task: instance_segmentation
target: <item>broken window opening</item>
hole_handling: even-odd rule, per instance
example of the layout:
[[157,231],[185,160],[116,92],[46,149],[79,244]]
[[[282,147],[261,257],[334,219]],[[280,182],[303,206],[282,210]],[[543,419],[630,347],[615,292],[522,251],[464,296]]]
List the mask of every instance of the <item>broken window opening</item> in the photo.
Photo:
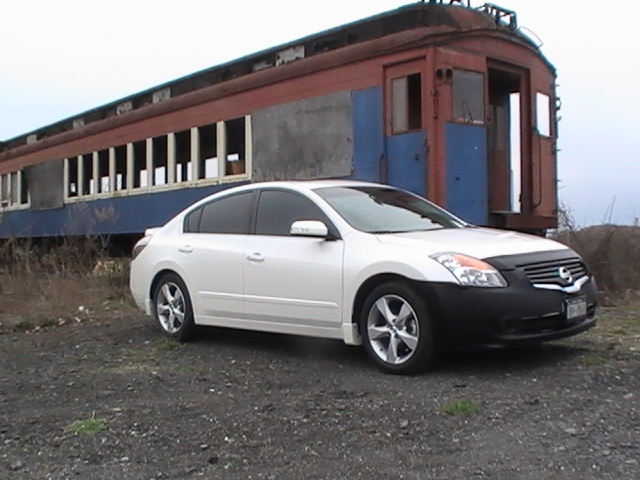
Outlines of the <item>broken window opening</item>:
[[10,201],[10,190],[9,192],[10,184],[10,174],[0,175],[0,206],[4,207],[9,205]]
[[225,122],[226,129],[226,150],[225,175],[233,175],[244,174],[246,171],[246,138],[245,117],[240,117]]
[[199,179],[217,178],[218,176],[217,132],[217,127],[215,123],[198,128],[199,138]]
[[116,147],[115,148],[115,180],[114,191],[118,191],[126,189],[127,169],[127,149],[126,145],[121,145]]
[[453,75],[453,113],[455,120],[476,124],[484,124],[484,74],[476,72],[461,70],[454,70]]
[[67,197],[70,198],[76,197],[79,195],[78,182],[78,161],[77,157],[71,157],[66,160],[67,164],[68,177],[67,178]]
[[539,135],[547,137],[551,136],[551,131],[550,98],[548,95],[538,92],[536,95],[536,123],[537,131]]
[[10,174],[10,205],[20,205],[20,172],[15,172]]
[[109,154],[109,150],[99,150],[97,157],[98,165],[97,172],[98,170],[99,188],[99,193],[106,193],[111,191],[110,175]]
[[402,133],[413,130],[418,130],[422,128],[422,99],[421,76],[420,72],[406,76],[394,78],[391,83],[392,132],[393,134]]
[[146,165],[146,154],[147,156],[146,140],[141,140],[143,141],[134,142],[133,149],[133,188],[143,188],[148,186],[148,179]]
[[175,182],[178,183],[192,180],[191,142],[191,130],[186,130],[175,133]]
[[93,177],[93,154],[92,153],[88,154],[81,155],[82,169],[82,179],[80,179],[81,191],[78,193],[81,195],[91,195],[95,194],[95,183]]
[[20,193],[20,203],[23,204],[28,204],[30,200],[29,193],[28,184],[26,176],[23,171],[22,173],[21,171],[20,178],[20,182],[21,186]]
[[167,176],[168,168],[168,163],[167,136],[160,136],[152,139],[153,165],[153,185],[162,185],[167,184],[168,180]]

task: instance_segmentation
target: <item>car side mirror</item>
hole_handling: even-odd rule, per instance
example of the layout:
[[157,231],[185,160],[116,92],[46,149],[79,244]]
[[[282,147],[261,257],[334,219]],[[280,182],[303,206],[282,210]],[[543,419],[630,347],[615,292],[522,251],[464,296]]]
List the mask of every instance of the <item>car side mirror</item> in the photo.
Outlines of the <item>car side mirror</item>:
[[296,221],[291,225],[290,234],[293,236],[302,236],[313,237],[328,238],[328,227],[324,223],[320,221],[310,220],[302,220],[300,221]]

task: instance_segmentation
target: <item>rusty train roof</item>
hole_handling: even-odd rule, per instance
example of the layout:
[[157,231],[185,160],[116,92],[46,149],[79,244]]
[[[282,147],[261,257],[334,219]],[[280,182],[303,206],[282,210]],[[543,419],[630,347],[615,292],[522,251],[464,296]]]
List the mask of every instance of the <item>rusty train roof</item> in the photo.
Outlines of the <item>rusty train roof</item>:
[[[518,30],[515,12],[490,4],[475,8],[462,4],[462,0],[453,0],[448,4],[443,4],[441,0],[432,0],[408,5],[383,13],[344,25],[206,69],[154,87],[13,138],[0,143],[0,154],[19,147],[113,117],[123,115],[135,110],[252,73],[286,64],[299,59],[308,58],[330,51],[408,30],[424,27],[433,28],[433,34],[456,33],[475,31],[499,32],[537,51],[549,67],[554,68],[539,51],[538,47],[525,35]],[[7,155],[0,155],[0,160]]]

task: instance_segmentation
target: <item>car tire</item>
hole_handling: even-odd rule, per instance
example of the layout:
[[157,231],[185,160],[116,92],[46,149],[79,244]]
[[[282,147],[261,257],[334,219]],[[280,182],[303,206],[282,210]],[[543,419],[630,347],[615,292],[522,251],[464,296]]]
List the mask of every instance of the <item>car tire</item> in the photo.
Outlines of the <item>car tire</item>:
[[158,283],[153,293],[153,315],[158,325],[165,335],[182,342],[189,340],[193,336],[195,329],[192,306],[188,290],[182,279],[177,275],[172,272],[163,276]]
[[436,361],[436,351],[432,324],[425,300],[415,292],[411,286],[404,282],[393,281],[382,284],[372,290],[365,301],[360,314],[360,330],[364,347],[369,357],[379,368],[388,373],[399,374],[415,374],[430,368]]

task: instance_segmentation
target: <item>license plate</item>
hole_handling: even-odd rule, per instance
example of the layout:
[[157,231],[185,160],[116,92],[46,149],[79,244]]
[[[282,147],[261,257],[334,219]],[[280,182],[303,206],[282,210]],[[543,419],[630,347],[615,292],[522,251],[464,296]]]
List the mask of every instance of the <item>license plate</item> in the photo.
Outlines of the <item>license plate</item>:
[[582,318],[587,316],[587,304],[586,297],[578,297],[565,300],[565,306],[566,316],[567,320],[574,320]]

